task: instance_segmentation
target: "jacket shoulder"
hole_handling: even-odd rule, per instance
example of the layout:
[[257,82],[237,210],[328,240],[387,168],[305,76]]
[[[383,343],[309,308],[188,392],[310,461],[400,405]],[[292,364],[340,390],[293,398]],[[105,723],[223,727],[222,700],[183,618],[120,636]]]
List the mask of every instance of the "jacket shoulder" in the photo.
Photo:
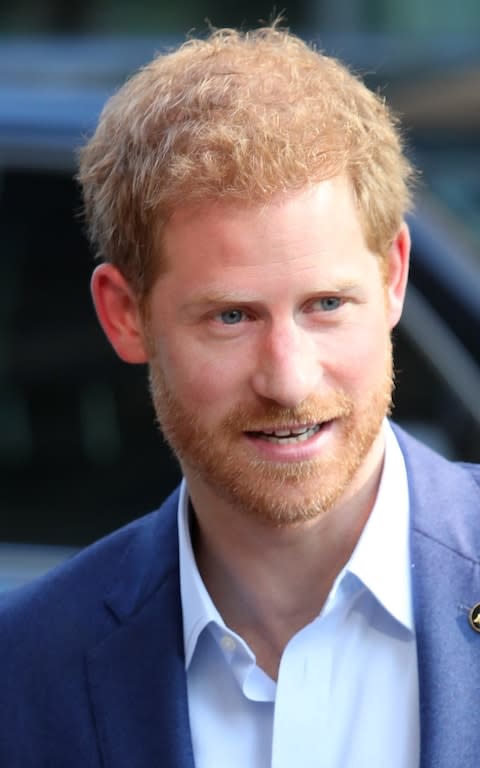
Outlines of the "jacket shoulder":
[[453,462],[439,455],[395,425],[394,430],[404,457],[407,473],[410,499],[412,531],[441,546],[445,555],[448,550],[474,563],[480,563],[480,465]]

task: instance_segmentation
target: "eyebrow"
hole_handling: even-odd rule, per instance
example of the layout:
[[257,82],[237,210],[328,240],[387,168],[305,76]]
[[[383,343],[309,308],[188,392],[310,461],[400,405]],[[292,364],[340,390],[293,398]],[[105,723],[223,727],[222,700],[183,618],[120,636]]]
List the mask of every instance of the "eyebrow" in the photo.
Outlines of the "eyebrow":
[[225,290],[225,291],[212,290],[196,294],[190,297],[184,306],[215,304],[231,304],[240,303],[242,304],[261,301],[261,299],[250,294],[249,295],[236,291]]
[[209,307],[244,307],[262,303],[260,298],[251,296],[232,291],[214,291],[195,294],[187,299],[179,308],[180,314],[187,315],[195,314]]
[[[258,295],[246,294],[240,291],[225,289],[226,290],[212,288],[192,295],[180,308],[180,312],[188,312],[198,308],[212,306],[241,306],[259,304],[265,304],[265,299]],[[307,297],[333,296],[339,294],[352,292],[358,289],[358,281],[347,280],[343,282],[339,281],[335,281],[335,285],[327,286],[323,289],[308,291]]]
[[[225,289],[226,290],[212,288],[192,295],[187,304],[231,303],[236,303],[261,302],[263,298],[250,294],[246,294],[240,291]],[[318,294],[334,294],[354,290],[358,288],[358,281],[354,280],[346,280],[344,281],[340,280],[333,280],[331,285],[327,285],[323,288],[315,289],[306,292],[313,295]]]

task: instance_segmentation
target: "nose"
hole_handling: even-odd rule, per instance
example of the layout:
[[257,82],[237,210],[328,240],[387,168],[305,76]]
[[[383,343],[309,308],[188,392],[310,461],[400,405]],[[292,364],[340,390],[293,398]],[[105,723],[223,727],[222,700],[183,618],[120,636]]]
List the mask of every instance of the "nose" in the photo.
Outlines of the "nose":
[[307,397],[317,390],[323,373],[316,341],[308,331],[295,323],[293,319],[279,327],[271,327],[267,329],[258,353],[255,369],[252,376],[252,387],[257,395],[275,402],[286,408],[297,408]]

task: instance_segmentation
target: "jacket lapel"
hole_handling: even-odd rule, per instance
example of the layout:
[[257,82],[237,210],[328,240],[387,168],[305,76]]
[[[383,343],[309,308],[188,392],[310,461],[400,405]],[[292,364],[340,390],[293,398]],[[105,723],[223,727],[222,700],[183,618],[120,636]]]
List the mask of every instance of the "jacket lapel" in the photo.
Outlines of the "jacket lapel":
[[421,768],[472,768],[478,764],[480,753],[480,737],[478,696],[480,691],[480,635],[471,628],[468,617],[471,607],[480,601],[480,498],[479,489],[470,472],[462,466],[447,462],[400,433],[396,434],[403,450],[408,472],[412,523],[411,551],[412,578],[419,673],[421,742]]
[[87,673],[99,740],[105,768],[190,768],[194,767],[189,724],[183,645],[183,635],[180,599],[175,497],[167,502],[139,531],[119,568],[120,579],[109,592],[106,602],[107,609],[117,618],[118,627],[87,654]]

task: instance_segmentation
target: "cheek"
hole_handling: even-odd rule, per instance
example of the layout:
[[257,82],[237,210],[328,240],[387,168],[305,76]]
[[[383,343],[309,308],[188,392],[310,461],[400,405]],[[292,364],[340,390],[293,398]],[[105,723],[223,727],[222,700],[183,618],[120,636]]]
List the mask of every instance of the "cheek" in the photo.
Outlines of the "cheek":
[[242,369],[241,360],[234,363],[221,354],[221,349],[214,355],[210,350],[207,354],[201,347],[194,345],[173,344],[166,349],[162,349],[158,356],[158,361],[161,366],[168,386],[180,400],[204,409],[210,406],[219,410],[223,401],[232,400],[243,391],[245,382],[248,378],[248,373]]
[[355,334],[351,334],[345,344],[337,344],[334,356],[334,363],[331,372],[336,386],[344,390],[349,394],[362,396],[366,391],[376,389],[383,380],[391,359],[391,350],[390,337],[386,329],[384,333],[380,333],[378,327],[372,327]]

